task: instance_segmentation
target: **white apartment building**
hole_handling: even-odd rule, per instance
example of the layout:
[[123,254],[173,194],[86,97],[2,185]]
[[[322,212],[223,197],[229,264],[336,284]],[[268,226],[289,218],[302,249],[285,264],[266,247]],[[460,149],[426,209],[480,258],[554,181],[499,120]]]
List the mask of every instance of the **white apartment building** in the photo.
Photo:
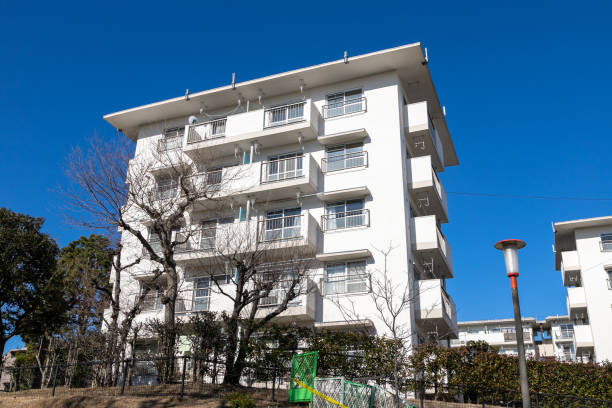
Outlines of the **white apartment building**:
[[573,344],[576,356],[584,360],[589,359],[598,362],[607,360],[612,361],[612,216],[602,217],[553,223],[554,239],[555,269],[561,271],[562,282],[567,288],[567,306],[569,318],[573,324],[574,339]]
[[[221,219],[210,220],[204,207],[185,215],[189,223],[203,226],[196,250],[214,238],[221,225],[259,225],[265,228],[265,236],[296,241],[316,259],[315,289],[300,299],[277,319],[315,327],[348,330],[354,321],[348,321],[337,306],[343,302],[357,306],[361,320],[379,334],[387,333],[370,298],[371,275],[383,270],[384,257],[375,249],[396,248],[387,256],[388,269],[398,286],[409,281],[415,300],[403,321],[410,327],[414,344],[433,337],[445,339],[457,337],[456,309],[444,283],[453,276],[452,253],[442,229],[449,219],[446,193],[437,174],[459,163],[421,44],[416,43],[234,84],[116,112],[103,118],[136,143],[135,157],[151,149],[177,150],[196,162],[202,153],[214,152],[220,165],[215,177],[223,178],[228,167],[240,167],[252,184],[247,193],[233,196],[235,213]],[[199,276],[193,260],[206,255],[204,251],[191,250],[174,255],[183,272],[184,286],[192,289],[190,297],[178,309],[185,313],[227,310],[228,300],[216,294],[209,279]],[[129,273],[121,280],[126,303],[146,284],[148,267],[145,261],[136,267],[143,273]],[[139,320],[164,316],[161,305],[153,292]],[[125,255],[127,262],[142,250],[140,244],[124,232],[124,245],[133,249]],[[174,187],[158,179],[159,193],[163,195]]]
[[[497,347],[500,354],[511,355],[518,356],[518,350],[516,332],[514,319],[495,319],[487,320],[458,322],[458,338],[451,340],[451,347],[460,347],[466,345],[468,341],[484,341],[493,346]],[[535,338],[537,331],[536,318],[524,317],[522,321],[523,323],[523,334],[526,356],[532,358],[539,358],[538,349]]]
[[[555,359],[561,361],[577,361],[574,345],[574,331],[573,324],[567,315],[560,316],[547,316],[544,322],[538,322],[541,326],[543,334],[545,332],[550,335],[548,339],[543,340],[543,342],[552,346],[551,352]],[[540,353],[541,357],[544,353]]]

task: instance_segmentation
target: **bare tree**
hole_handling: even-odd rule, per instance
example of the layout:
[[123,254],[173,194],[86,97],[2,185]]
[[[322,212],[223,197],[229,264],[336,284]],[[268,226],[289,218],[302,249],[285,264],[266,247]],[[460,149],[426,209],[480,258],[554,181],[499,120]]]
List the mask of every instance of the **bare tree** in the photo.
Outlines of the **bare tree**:
[[[207,276],[212,286],[211,291],[219,298],[224,298],[228,301],[229,309],[223,318],[226,337],[224,383],[237,384],[248,360],[248,344],[253,335],[293,306],[303,301],[302,297],[316,289],[311,277],[314,269],[314,249],[305,244],[304,239],[298,236],[287,240],[280,239],[265,230],[265,220],[253,220],[230,225],[217,231],[214,246],[209,253],[210,255],[199,260],[196,267],[201,276]],[[226,275],[225,281],[219,279],[220,271]]]
[[[413,342],[408,340],[412,337],[418,336],[419,332],[416,327],[411,324],[411,311],[416,309],[416,304],[427,289],[421,291],[418,283],[406,272],[399,274],[389,266],[389,257],[395,248],[390,242],[388,247],[383,249],[373,248],[375,252],[382,258],[382,268],[376,268],[370,271],[370,281],[371,285],[369,295],[376,312],[375,316],[384,326],[388,335],[393,341],[395,345],[395,352],[391,355],[392,373],[392,383],[395,393],[396,400],[399,404],[399,394],[401,387],[401,377],[406,374],[403,371],[406,355],[411,352]],[[332,296],[330,298],[338,308],[345,320],[358,329],[362,326],[365,319],[362,306],[357,306],[351,299],[347,299],[343,302]],[[427,315],[442,304],[432,304],[429,310],[420,310],[420,313]],[[439,333],[435,339],[430,338],[427,340],[438,340],[446,337],[451,333]]]

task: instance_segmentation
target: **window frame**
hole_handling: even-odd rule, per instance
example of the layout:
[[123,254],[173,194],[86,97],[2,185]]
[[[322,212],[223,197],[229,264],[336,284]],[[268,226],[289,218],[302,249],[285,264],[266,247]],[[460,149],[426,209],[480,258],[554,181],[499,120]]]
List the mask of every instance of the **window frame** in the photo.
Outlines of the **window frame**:
[[601,233],[600,236],[600,246],[601,252],[612,252],[612,232],[608,232],[610,233]]
[[[369,293],[371,289],[370,287],[369,276],[367,272],[367,259],[357,259],[355,260],[351,260],[332,262],[326,263],[324,267],[325,277],[324,281],[325,285],[324,291],[325,295],[349,295]],[[349,290],[349,284],[361,284],[365,286],[364,290]],[[342,272],[336,274],[331,282],[330,269],[336,267],[342,267],[342,270],[338,270],[334,272]],[[356,270],[359,272],[351,274],[351,264],[355,267],[356,263],[359,269],[354,269],[353,272]],[[342,292],[336,289],[330,290],[331,287],[338,287],[343,286]],[[355,279],[355,277],[359,277],[362,279]]]
[[[325,204],[325,213],[323,217],[323,226],[324,232],[331,231],[343,230],[362,227],[369,227],[369,215],[365,198],[361,198],[357,199],[352,199],[329,202]],[[354,216],[356,219],[363,218],[363,221],[359,224],[346,226],[352,222],[350,220],[347,224],[347,219],[350,219]],[[361,208],[353,209],[347,209],[349,203],[356,203],[361,202]],[[329,208],[337,207],[341,205],[343,206],[343,211],[339,212],[331,212]],[[330,225],[335,226],[330,229]],[[340,217],[339,214],[343,214]]]
[[[363,87],[359,87],[341,91],[328,93],[325,98],[326,103],[324,106],[324,119],[329,119],[365,112],[367,109],[367,103],[364,94]],[[358,101],[358,110],[351,111],[347,112],[346,106],[351,106],[349,101],[355,101],[356,106]],[[358,91],[360,96],[357,98],[347,98],[347,94]],[[341,110],[341,113],[334,114],[330,115],[330,110]],[[339,106],[335,106],[330,108],[331,105],[341,105]],[[342,100],[338,99],[341,95]],[[332,98],[337,98],[337,100],[333,100]]]
[[[365,147],[363,141],[356,142],[332,145],[327,147],[325,153],[325,165],[323,171],[326,173],[362,167],[367,167],[367,153],[364,149]],[[334,168],[330,170],[330,163],[337,163],[341,162],[343,163],[342,167]],[[360,150],[348,152],[349,146],[360,147]],[[332,149],[340,149],[335,152],[343,152],[336,155]],[[351,162],[361,162],[353,165],[346,165]],[[343,158],[340,160],[333,160],[340,157]]]

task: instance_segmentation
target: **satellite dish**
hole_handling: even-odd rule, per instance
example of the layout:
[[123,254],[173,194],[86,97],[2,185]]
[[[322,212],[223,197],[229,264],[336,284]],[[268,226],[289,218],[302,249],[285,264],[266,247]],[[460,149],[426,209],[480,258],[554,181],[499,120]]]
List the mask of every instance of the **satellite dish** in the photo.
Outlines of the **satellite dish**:
[[198,121],[197,117],[192,115],[188,118],[188,122],[190,125],[194,125],[198,123]]

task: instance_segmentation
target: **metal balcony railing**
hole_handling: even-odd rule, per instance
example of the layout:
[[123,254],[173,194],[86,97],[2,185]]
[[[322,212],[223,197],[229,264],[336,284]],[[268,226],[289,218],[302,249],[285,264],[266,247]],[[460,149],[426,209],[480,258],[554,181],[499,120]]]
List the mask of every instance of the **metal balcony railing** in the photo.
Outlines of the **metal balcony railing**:
[[368,274],[354,274],[352,275],[341,275],[330,277],[324,280],[324,288],[323,292],[325,295],[369,292],[371,287],[371,276]]
[[188,144],[195,143],[205,140],[220,138],[225,136],[227,118],[224,118],[189,126],[187,141]]
[[188,233],[181,233],[177,234],[176,241],[180,243],[176,245],[175,250],[178,253],[182,253],[191,251],[206,250],[213,250],[216,246],[217,226],[212,226],[210,227],[196,229]]
[[304,174],[303,169],[304,155],[294,157],[263,162],[261,164],[260,183],[267,183],[302,177]]
[[158,141],[157,150],[159,152],[163,152],[178,149],[182,147],[182,143],[183,135],[178,135],[180,136],[164,137]]
[[558,339],[572,339],[574,336],[574,332],[572,331],[560,331],[555,334],[555,337]]
[[323,106],[324,119],[346,115],[363,111],[367,111],[367,102],[365,97],[354,99],[350,99],[340,102],[334,102]]
[[[267,296],[264,297],[259,300],[259,306],[275,306],[281,304],[285,299],[288,293],[290,287],[293,282],[292,280],[284,280],[277,283],[275,288],[270,291]],[[295,293],[300,293],[300,286],[298,282],[294,288]],[[299,300],[295,299],[289,302],[289,305],[295,305],[299,303]]]
[[602,239],[600,243],[600,248],[601,252],[612,252],[612,240],[608,240]]
[[306,101],[294,103],[266,109],[264,111],[264,128],[279,126],[302,121],[305,120],[305,107]]
[[362,151],[360,152],[355,152],[331,156],[321,159],[321,166],[323,173],[331,172],[341,170],[359,167],[368,167],[368,155],[367,151]]
[[178,190],[178,185],[174,183],[169,184],[162,184],[158,185],[156,190],[155,195],[156,200],[164,200],[174,198],[177,196]]
[[258,235],[260,242],[278,241],[299,238],[302,236],[301,228],[302,220],[302,214],[271,218],[266,218],[259,221],[258,228],[259,233]]
[[365,226],[370,227],[370,214],[368,209],[360,209],[358,210],[354,210],[338,213],[331,213],[323,215],[321,219],[321,223],[324,231],[327,231]]

